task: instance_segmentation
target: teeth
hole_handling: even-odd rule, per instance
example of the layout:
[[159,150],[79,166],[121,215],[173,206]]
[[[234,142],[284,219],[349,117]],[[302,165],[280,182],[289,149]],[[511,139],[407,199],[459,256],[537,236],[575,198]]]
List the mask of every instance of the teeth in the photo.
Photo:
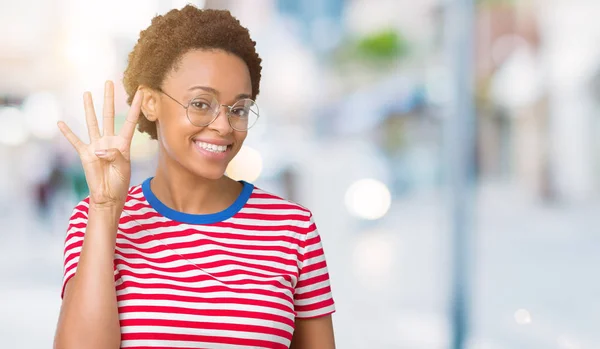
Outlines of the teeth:
[[216,145],[207,143],[205,142],[195,142],[197,145],[206,150],[214,152],[224,152],[227,150],[227,146]]

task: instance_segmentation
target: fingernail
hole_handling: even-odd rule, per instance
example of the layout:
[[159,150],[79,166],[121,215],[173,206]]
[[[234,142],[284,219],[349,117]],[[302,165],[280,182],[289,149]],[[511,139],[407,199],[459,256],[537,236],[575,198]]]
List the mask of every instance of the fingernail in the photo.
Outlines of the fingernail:
[[107,152],[106,150],[97,150],[96,152],[95,150],[95,155],[99,157],[101,157],[106,156]]

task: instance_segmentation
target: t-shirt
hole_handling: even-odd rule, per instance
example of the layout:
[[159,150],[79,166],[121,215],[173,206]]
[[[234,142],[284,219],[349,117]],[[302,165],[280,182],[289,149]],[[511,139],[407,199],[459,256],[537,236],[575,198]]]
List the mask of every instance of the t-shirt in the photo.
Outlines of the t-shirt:
[[[224,211],[206,215],[186,214],[167,207],[151,192],[149,178],[141,184],[131,187],[119,222],[114,259],[114,271],[121,331],[121,348],[289,348],[296,318],[311,318],[325,316],[335,311],[326,261],[320,237],[312,215],[308,209],[262,190],[242,180],[243,189],[236,201]],[[63,293],[67,281],[75,274],[86,229],[89,197],[76,206],[70,219],[65,242]]]

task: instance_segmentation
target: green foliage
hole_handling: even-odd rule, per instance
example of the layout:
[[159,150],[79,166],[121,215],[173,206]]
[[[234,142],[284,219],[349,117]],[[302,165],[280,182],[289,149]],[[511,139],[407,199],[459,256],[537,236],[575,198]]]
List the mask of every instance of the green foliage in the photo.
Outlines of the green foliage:
[[382,60],[397,59],[407,53],[408,49],[406,40],[395,30],[391,29],[380,31],[359,39],[356,44],[356,52],[358,55],[367,59]]
[[407,40],[395,29],[385,29],[360,37],[347,37],[334,53],[332,57],[335,64],[349,65],[358,64],[365,67],[370,66],[380,69],[384,69],[388,66],[392,65],[396,65],[398,61],[405,57],[409,52],[409,45]]

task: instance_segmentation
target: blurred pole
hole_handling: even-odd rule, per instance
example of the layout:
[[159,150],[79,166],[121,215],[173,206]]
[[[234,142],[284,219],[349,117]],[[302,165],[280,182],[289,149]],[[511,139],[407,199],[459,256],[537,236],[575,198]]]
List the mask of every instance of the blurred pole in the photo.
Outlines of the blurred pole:
[[470,322],[471,279],[474,234],[472,229],[473,203],[473,186],[475,150],[475,127],[473,91],[474,55],[474,0],[447,0],[445,15],[445,49],[450,75],[450,97],[445,127],[445,155],[449,189],[449,213],[452,250],[451,324],[452,328],[451,349],[466,349]]

